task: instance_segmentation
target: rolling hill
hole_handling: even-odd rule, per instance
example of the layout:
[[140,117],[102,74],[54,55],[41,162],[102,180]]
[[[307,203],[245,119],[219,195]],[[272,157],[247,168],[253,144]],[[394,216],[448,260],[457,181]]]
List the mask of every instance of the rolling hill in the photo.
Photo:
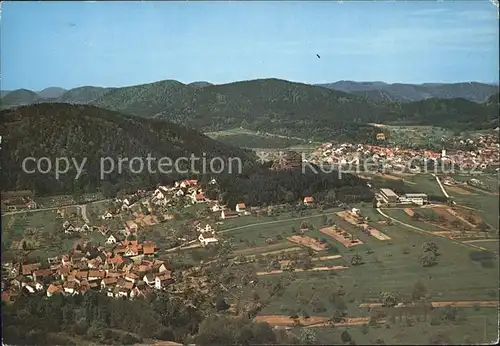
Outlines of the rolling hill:
[[[2,149],[3,168],[0,172],[4,190],[30,189],[36,192],[37,196],[102,191],[105,196],[112,197],[120,190],[135,191],[140,188],[149,188],[187,177],[197,177],[204,185],[212,177],[217,177],[218,186],[208,185],[206,195],[212,199],[218,199],[232,207],[241,200],[251,205],[292,202],[311,195],[320,200],[324,199],[329,190],[334,190],[338,199],[348,202],[360,200],[370,201],[374,196],[362,178],[349,174],[332,174],[294,167],[276,171],[269,170],[271,163],[259,164],[252,152],[223,144],[197,132],[163,120],[139,118],[88,105],[73,105],[57,103],[41,103],[0,111],[0,132],[3,136]],[[29,174],[23,171],[22,164],[26,157],[48,157],[55,166],[56,158],[69,158],[69,170],[57,179],[53,170],[46,174],[38,173]],[[174,163],[177,158],[188,158],[192,155],[200,159],[193,164],[185,159],[164,168],[174,172],[162,174],[158,169],[157,160],[152,160],[150,171],[146,158],[169,157]],[[115,170],[105,170],[104,180],[100,178],[101,158],[110,158],[115,162]],[[139,159],[131,168],[127,162],[118,170],[118,158],[143,159],[145,169],[140,170]],[[214,168],[210,168],[210,158],[220,158],[227,164],[219,174],[220,160],[215,161]],[[233,165],[232,173],[228,168],[228,158],[238,158],[242,161]],[[76,179],[75,161],[81,167],[84,158],[83,173]],[[26,169],[33,170],[36,164],[29,161]],[[62,171],[67,168],[60,159]],[[106,159],[106,168],[110,168],[108,159]],[[201,174],[204,164],[206,174]]]
[[346,135],[346,138],[365,139],[367,133],[371,136],[375,130],[361,124],[367,120],[371,123],[389,119],[396,120],[395,111],[398,107],[382,101],[375,101],[359,96],[298,83],[275,79],[263,79],[196,88],[174,81],[165,81],[124,88],[118,88],[91,102],[96,106],[115,110],[128,114],[165,119],[204,131],[214,131],[242,126],[252,130],[272,132],[283,135],[294,135],[306,138],[325,138]]
[[108,88],[89,86],[82,86],[84,87],[79,87],[68,90],[57,99],[57,102],[76,104],[86,104],[100,97],[114,88]]
[[[382,82],[365,83],[343,82],[336,83],[343,88],[355,91],[350,93],[322,87],[276,79],[260,79],[219,85],[213,85],[204,82],[185,84],[171,80],[118,88],[81,87],[67,91],[57,101],[67,103],[88,104],[130,115],[146,118],[163,119],[205,132],[210,132],[242,127],[246,129],[290,137],[298,137],[314,141],[326,140],[375,142],[375,134],[381,131],[367,124],[374,123],[422,125],[435,125],[458,130],[470,127],[477,129],[489,128],[496,120],[497,114],[496,106],[488,102],[478,103],[462,98],[427,98],[413,102],[390,101],[393,97],[385,91],[373,90],[369,93],[384,94],[379,99],[356,94],[364,88],[375,88],[396,87]],[[34,102],[48,102],[25,90],[13,92],[4,97],[11,106],[18,101],[25,105],[30,99]],[[436,90],[446,88],[460,91],[467,89],[467,82],[458,85],[426,84],[421,87]],[[413,90],[415,86],[400,84],[396,88],[402,93]],[[20,93],[25,96],[14,97]],[[441,95],[450,95],[442,91]]]
[[4,108],[21,105],[25,105],[34,103],[39,101],[39,97],[37,93],[33,91],[25,89],[19,89],[10,92],[6,95],[1,98],[1,107]]
[[[165,121],[152,119],[140,119],[88,105],[74,105],[54,103],[43,103],[0,111],[0,132],[3,136],[2,147],[3,164],[1,172],[3,189],[33,189],[40,195],[84,191],[94,191],[102,186],[103,182],[100,178],[100,158],[137,157],[146,158],[149,152],[152,157],[168,157],[173,160],[182,157],[189,157],[192,153],[197,157],[205,157],[209,159],[215,157],[239,157],[244,162],[253,161],[253,154],[235,147],[228,146],[211,139],[198,132]],[[86,157],[85,173],[76,181],[74,168],[57,180],[54,173],[44,174],[28,174],[22,172],[22,162],[25,157],[50,157],[53,163],[57,157],[75,158],[79,163]],[[149,173],[146,168],[142,173],[133,174],[126,165],[122,174],[116,173],[106,176],[109,184],[123,188],[137,183],[141,186],[179,178],[176,174]],[[196,164],[195,169],[200,170],[200,166]]]
[[37,93],[39,98],[46,99],[56,99],[62,96],[67,90],[62,88],[56,87],[50,87],[42,90]]
[[401,123],[415,125],[437,125],[452,129],[473,128],[488,128],[497,118],[497,108],[487,103],[477,103],[462,98],[446,99],[438,99],[434,98],[411,102],[391,102],[387,100],[377,100],[354,94],[298,83],[294,83],[277,79],[262,79],[196,88],[174,81],[165,81],[123,88],[118,88],[91,102],[100,107],[112,109],[125,113],[139,116],[165,119],[204,131],[216,131],[240,126],[247,129],[316,140],[332,139],[362,141],[368,142],[374,139],[377,130],[365,124],[372,123]]
[[452,83],[448,84],[442,83],[406,84],[401,83],[389,84],[382,82],[367,82],[339,81],[339,82],[324,84],[316,84],[319,86],[340,91],[357,94],[376,99],[383,99],[391,101],[418,101],[431,98],[439,98],[443,99],[462,98],[470,101],[479,102],[483,102],[494,93],[498,91],[498,86],[487,84],[474,82],[466,83]]

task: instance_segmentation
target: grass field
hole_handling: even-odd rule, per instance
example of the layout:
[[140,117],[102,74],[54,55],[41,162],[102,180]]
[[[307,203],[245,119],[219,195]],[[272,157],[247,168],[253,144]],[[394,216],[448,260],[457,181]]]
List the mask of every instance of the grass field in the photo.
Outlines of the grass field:
[[[497,258],[488,267],[472,260],[470,256],[475,250],[462,247],[446,239],[413,232],[404,226],[380,224],[385,219],[372,208],[358,206],[363,215],[370,217],[370,224],[386,233],[392,239],[383,242],[363,233],[358,228],[339,218],[334,216],[333,211],[326,213],[341,227],[357,236],[364,244],[348,249],[337,244],[336,249],[343,258],[314,264],[317,266],[346,264],[350,268],[335,271],[288,273],[258,277],[262,280],[275,284],[292,275],[294,279],[279,296],[273,296],[260,313],[264,315],[291,315],[305,312],[309,315],[331,317],[336,310],[329,299],[332,293],[340,289],[345,292],[343,299],[347,306],[348,315],[354,317],[367,316],[367,308],[360,308],[359,304],[369,301],[378,301],[381,292],[390,292],[401,298],[410,296],[415,282],[420,281],[427,287],[428,301],[472,300],[498,300],[498,262]],[[453,334],[452,340],[459,343],[467,337],[476,342],[484,341],[484,324],[487,320],[486,337],[492,340],[496,337],[496,308],[482,309],[463,308],[468,328],[461,324],[444,322],[439,325],[431,325],[427,322],[414,322],[411,326],[403,322],[385,327],[370,327],[366,335],[361,327],[349,327],[349,331],[357,343],[366,343],[381,338],[388,342],[394,342],[411,344],[416,342],[427,343],[429,337],[440,332]],[[421,267],[422,244],[429,241],[435,242],[439,248],[438,264],[431,267]],[[293,222],[279,223],[279,227],[255,226],[264,237],[274,236],[283,232],[288,233]],[[315,332],[323,342],[330,341],[336,336],[340,339],[339,329],[344,327],[338,327],[337,331],[327,328],[315,328]],[[413,221],[403,210],[394,209],[383,211],[403,221]],[[350,265],[350,260],[356,252],[362,256],[364,264],[357,266]],[[228,232],[237,237],[254,237],[255,233],[246,228],[245,232]],[[306,235],[315,234],[321,226],[318,219],[312,220],[314,230]],[[418,227],[425,228],[426,224],[419,223]],[[258,293],[264,297],[266,293]]]
[[492,226],[497,230],[499,229],[499,197],[491,194],[482,193],[478,193],[473,195],[467,195],[455,194],[449,192],[453,197],[456,202],[461,205],[476,209],[475,212],[479,213],[479,214],[484,220],[486,222]]
[[[316,337],[316,343],[341,344],[341,335],[346,329],[356,344],[373,344],[382,343],[377,340],[382,340],[386,344],[401,345],[424,344],[437,344],[440,339],[442,344],[461,344],[490,343],[497,340],[498,336],[498,330],[497,325],[498,321],[496,309],[481,308],[477,310],[469,309],[460,310],[465,312],[465,320],[457,322],[443,322],[438,325],[432,325],[428,322],[419,322],[415,320],[411,323],[402,322],[390,323],[383,325],[364,327],[360,326],[352,327],[337,327],[334,329],[330,327],[314,328],[313,332]],[[299,335],[301,332],[298,327],[291,331]]]
[[428,126],[384,125],[378,125],[389,131],[389,141],[395,145],[401,145],[416,144],[420,145],[425,144],[437,144],[441,143],[441,138],[450,136],[454,133],[450,130],[438,127]]
[[242,128],[235,128],[221,131],[206,133],[206,135],[212,138],[225,143],[228,144],[240,147],[253,148],[285,148],[306,142],[307,141],[296,138],[289,138],[282,136],[278,136],[260,133]]
[[[20,214],[8,215],[2,217],[2,243],[6,251],[2,251],[2,256],[7,257],[13,255],[23,254],[33,256],[39,256],[43,258],[59,255],[62,251],[66,251],[70,249],[75,239],[72,239],[65,235],[62,229],[62,221],[59,219],[54,211],[43,211],[41,212]],[[26,250],[22,250],[21,242],[25,241],[27,245]]]

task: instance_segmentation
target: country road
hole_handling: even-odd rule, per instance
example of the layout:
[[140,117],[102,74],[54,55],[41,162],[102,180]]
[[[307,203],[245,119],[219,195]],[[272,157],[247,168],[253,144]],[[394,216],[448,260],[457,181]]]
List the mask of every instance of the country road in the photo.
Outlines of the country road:
[[[112,199],[107,199],[103,200],[94,201],[84,204],[77,204],[60,206],[47,208],[35,209],[22,210],[18,211],[2,213],[2,216],[12,215],[26,213],[30,212],[31,213],[37,212],[54,210],[71,207],[81,207],[82,205],[102,203],[112,201]],[[82,209],[82,213],[83,215],[83,211]],[[85,215],[86,217],[86,212]]]
[[[445,196],[446,198],[450,198],[449,194],[447,192],[441,182],[438,176],[434,174],[431,174],[436,180],[441,190]],[[453,202],[454,204],[456,203],[454,202]]]
[[87,205],[85,204],[79,206],[81,212],[81,216],[85,223],[89,225],[90,223],[90,221],[87,215],[86,210]]
[[386,214],[379,208],[377,208],[377,210],[382,216],[402,225],[407,227],[419,233],[428,235],[436,237],[442,238],[462,246],[473,248],[477,250],[480,250],[485,251],[485,250],[489,251],[489,250],[483,247],[478,246],[467,243],[462,242],[451,239],[443,235],[437,234],[433,232],[427,231],[415,226],[406,223],[392,217]]

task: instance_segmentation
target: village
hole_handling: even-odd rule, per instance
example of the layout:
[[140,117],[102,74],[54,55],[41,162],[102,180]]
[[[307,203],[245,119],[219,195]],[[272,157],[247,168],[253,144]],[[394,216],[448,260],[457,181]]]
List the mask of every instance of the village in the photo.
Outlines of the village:
[[[159,186],[156,190],[148,192],[141,190],[122,199],[114,199],[111,208],[103,213],[100,224],[91,225],[87,216],[82,215],[84,220],[70,221],[72,215],[65,215],[64,208],[55,210],[59,219],[64,219],[61,232],[67,234],[99,232],[105,239],[103,245],[90,242],[78,243],[70,253],[46,259],[46,263],[3,263],[2,296],[4,301],[12,302],[22,289],[27,293],[46,292],[48,297],[56,293],[69,294],[82,294],[90,289],[105,290],[110,297],[132,297],[143,296],[151,289],[163,290],[173,281],[172,272],[166,266],[165,262],[154,258],[159,249],[155,243],[147,240],[141,242],[137,240],[141,228],[157,223],[159,217],[164,221],[171,220],[174,216],[160,213],[181,201],[186,203],[185,207],[195,204],[205,204],[217,219],[223,220],[250,214],[243,203],[238,203],[234,211],[206,198],[197,180],[184,180],[171,187]],[[192,228],[197,235],[193,239],[179,238],[186,243],[197,241],[204,247],[218,242],[215,229],[210,223],[202,224],[198,222]],[[116,218],[121,214],[130,216],[135,219],[124,221],[122,229],[110,229],[105,223]],[[29,199],[24,206],[28,209],[36,208],[36,203]],[[209,184],[217,184],[214,178]],[[153,215],[153,207],[158,214]]]
[[[314,150],[308,157],[308,161],[319,164],[324,163],[339,165],[346,165],[355,162],[370,160],[374,163],[380,163],[380,169],[386,171],[393,171],[415,173],[427,171],[426,163],[440,163],[446,166],[458,166],[459,170],[480,172],[489,169],[497,171],[500,163],[499,145],[498,133],[494,135],[488,134],[481,135],[476,138],[470,138],[460,139],[456,144],[459,149],[446,150],[444,145],[440,153],[425,149],[418,150],[405,148],[395,147],[388,145],[383,146],[347,143],[336,145],[329,143],[324,143]],[[385,135],[381,132],[377,138],[382,142],[386,140]]]

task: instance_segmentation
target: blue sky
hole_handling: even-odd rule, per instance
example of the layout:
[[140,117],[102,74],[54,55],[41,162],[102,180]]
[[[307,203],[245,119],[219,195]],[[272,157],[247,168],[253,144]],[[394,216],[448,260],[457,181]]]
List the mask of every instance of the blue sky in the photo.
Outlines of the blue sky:
[[498,11],[488,0],[444,2],[428,1],[396,1],[383,2],[155,2],[51,2],[3,2],[1,14],[1,60],[2,90],[21,88],[39,90],[49,86],[69,88],[86,85],[107,86],[120,86],[146,83],[166,79],[174,79],[186,83],[203,80],[218,84],[241,80],[272,77],[308,83],[332,82],[342,80],[400,82],[412,83],[473,81],[498,82]]

